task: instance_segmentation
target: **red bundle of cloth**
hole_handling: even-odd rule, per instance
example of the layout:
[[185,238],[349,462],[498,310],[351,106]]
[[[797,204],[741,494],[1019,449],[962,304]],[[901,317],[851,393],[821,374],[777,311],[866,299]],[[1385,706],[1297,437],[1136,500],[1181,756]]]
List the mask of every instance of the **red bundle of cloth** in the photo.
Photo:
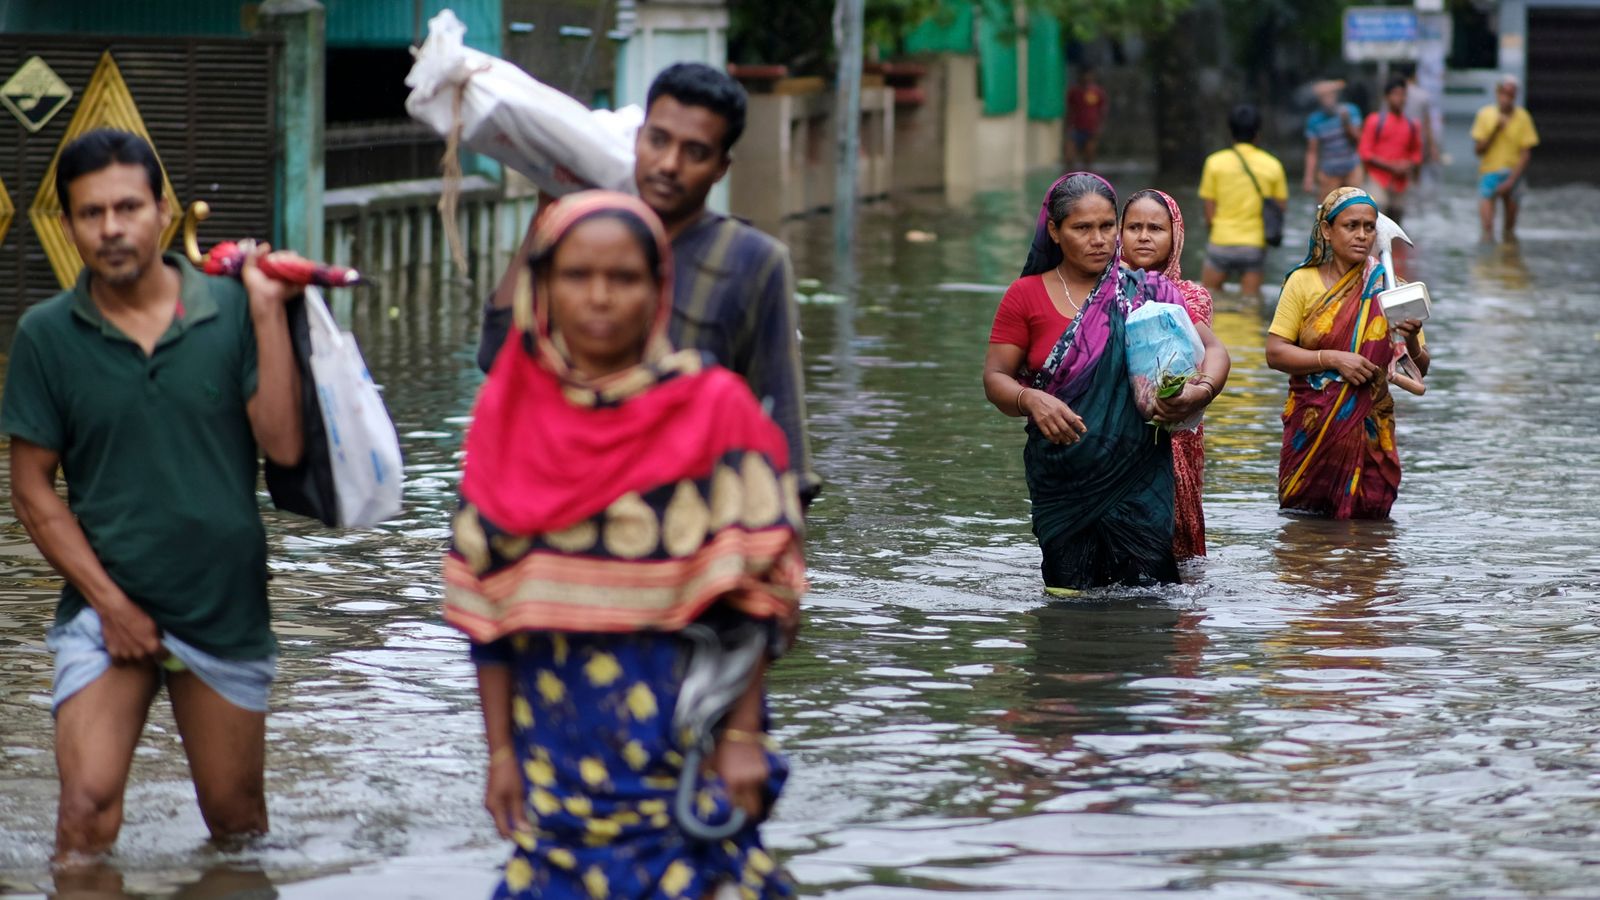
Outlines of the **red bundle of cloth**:
[[[345,287],[365,283],[358,271],[348,267],[314,262],[299,258],[274,258],[269,255],[261,258],[257,264],[265,274],[293,284],[326,287]],[[247,240],[242,242],[224,241],[213,246],[203,259],[203,271],[211,275],[238,277],[254,242]]]

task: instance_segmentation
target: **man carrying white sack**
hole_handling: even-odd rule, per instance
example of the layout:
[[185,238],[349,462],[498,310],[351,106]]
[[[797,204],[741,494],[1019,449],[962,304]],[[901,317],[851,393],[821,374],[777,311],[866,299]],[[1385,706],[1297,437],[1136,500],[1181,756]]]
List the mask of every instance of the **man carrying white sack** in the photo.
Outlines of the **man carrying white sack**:
[[[791,466],[799,476],[802,499],[809,503],[821,486],[813,470],[805,422],[804,379],[799,352],[798,313],[793,294],[793,275],[786,247],[753,227],[706,209],[707,195],[732,164],[731,149],[743,131],[746,113],[746,91],[726,73],[700,63],[678,63],[660,72],[648,91],[646,117],[636,136],[634,177],[639,196],[660,217],[670,239],[674,258],[674,308],[669,337],[677,348],[698,348],[744,378],[789,439]],[[479,366],[488,372],[508,335],[518,271],[531,249],[532,225],[514,264],[506,271],[486,307],[478,356]]]

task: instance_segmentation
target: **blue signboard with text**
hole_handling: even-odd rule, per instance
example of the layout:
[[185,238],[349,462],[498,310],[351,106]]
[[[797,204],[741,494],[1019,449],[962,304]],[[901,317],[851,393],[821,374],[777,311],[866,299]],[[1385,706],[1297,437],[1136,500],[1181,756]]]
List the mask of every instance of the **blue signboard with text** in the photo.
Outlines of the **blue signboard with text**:
[[1419,38],[1419,19],[1414,7],[1354,7],[1346,10],[1344,16],[1344,57],[1349,62],[1406,60],[1416,58]]

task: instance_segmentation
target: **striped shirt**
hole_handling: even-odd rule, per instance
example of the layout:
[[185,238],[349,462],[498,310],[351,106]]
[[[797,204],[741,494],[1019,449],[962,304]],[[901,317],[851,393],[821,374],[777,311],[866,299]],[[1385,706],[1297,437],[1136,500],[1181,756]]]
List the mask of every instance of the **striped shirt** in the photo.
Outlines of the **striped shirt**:
[[1359,129],[1362,123],[1361,113],[1353,104],[1343,103],[1333,113],[1319,108],[1308,116],[1305,132],[1307,139],[1318,141],[1318,169],[1323,174],[1331,176],[1346,176],[1358,168],[1357,144],[1348,137],[1340,111],[1347,113],[1352,128]]
[[[799,320],[789,254],[783,243],[738,220],[708,211],[673,240],[674,308],[668,334],[675,348],[697,348],[710,354],[719,364],[742,376],[789,440],[790,468],[799,475],[801,496],[810,499],[822,484],[813,469],[806,426],[804,382],[799,343]],[[512,320],[512,309],[486,306],[478,357],[480,367],[487,371],[508,333]]]

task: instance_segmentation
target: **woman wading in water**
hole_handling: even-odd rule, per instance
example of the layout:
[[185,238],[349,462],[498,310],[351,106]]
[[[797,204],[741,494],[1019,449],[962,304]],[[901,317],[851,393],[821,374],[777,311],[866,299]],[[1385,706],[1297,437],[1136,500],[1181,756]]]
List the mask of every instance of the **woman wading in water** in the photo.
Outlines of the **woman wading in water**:
[[[1375,296],[1383,287],[1383,267],[1375,256],[1377,205],[1366,192],[1350,186],[1329,193],[1317,210],[1306,259],[1287,276],[1265,346],[1268,365],[1291,376],[1282,418],[1284,429],[1279,472],[1280,508],[1343,519],[1388,517],[1402,476],[1395,438],[1394,404],[1385,372],[1396,354],[1390,324]],[[1401,336],[1418,371],[1425,376],[1430,364],[1419,320],[1409,319],[1392,325],[1393,335]]]
[[729,888],[760,898],[791,896],[794,886],[764,850],[757,830],[788,773],[767,736],[763,679],[770,648],[781,648],[803,588],[798,485],[787,469],[787,442],[740,379],[692,351],[673,352],[664,337],[671,310],[671,251],[656,216],[635,197],[593,191],[565,198],[543,214],[535,237],[530,276],[519,289],[515,322],[476,403],[446,574],[445,619],[471,636],[489,748],[487,805],[502,835],[516,842],[496,897],[706,898]]
[[[1170,440],[1165,430],[1153,429],[1140,413],[1129,384],[1125,332],[1127,314],[1147,302],[1182,303],[1177,288],[1161,275],[1123,268],[1120,258],[1115,194],[1104,178],[1076,172],[1057,181],[1047,193],[1023,275],[1008,288],[995,317],[983,375],[987,399],[1004,414],[1028,417],[1024,462],[1032,505],[1033,529],[1043,551],[1042,571],[1047,590],[1058,596],[1101,585],[1179,581],[1173,550],[1174,487]],[[1176,395],[1156,403],[1156,422],[1181,422],[1211,403],[1226,372],[1225,352],[1207,327],[1198,327],[1206,349],[1200,372]]]
[[[1213,306],[1211,293],[1199,283],[1182,279],[1181,259],[1185,236],[1184,218],[1175,199],[1160,190],[1146,189],[1132,194],[1122,212],[1121,236],[1124,263],[1133,268],[1162,274],[1178,288],[1183,304],[1196,328],[1211,328]],[[1190,430],[1176,432],[1171,436],[1175,485],[1174,555],[1179,561],[1206,555],[1203,503],[1204,451],[1204,424]],[[1225,349],[1215,362],[1219,374],[1213,386],[1220,392],[1232,365]]]

